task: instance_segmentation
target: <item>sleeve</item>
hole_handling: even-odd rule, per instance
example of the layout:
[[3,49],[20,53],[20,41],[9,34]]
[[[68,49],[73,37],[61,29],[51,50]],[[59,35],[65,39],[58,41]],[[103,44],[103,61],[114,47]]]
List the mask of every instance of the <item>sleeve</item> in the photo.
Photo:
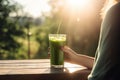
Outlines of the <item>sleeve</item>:
[[89,77],[89,80],[103,80],[103,79],[110,70],[115,66],[119,64],[120,64],[119,60],[120,58],[120,4],[118,5],[113,6],[109,11],[108,11],[106,16],[102,23],[101,27],[101,31],[100,36],[99,43],[97,51],[96,55],[97,54],[96,60],[91,73]]

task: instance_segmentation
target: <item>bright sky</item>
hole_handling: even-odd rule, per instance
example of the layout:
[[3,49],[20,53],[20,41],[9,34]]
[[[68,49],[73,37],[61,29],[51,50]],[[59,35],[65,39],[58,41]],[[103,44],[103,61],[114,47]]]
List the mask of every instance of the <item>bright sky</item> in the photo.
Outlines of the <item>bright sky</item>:
[[23,4],[23,10],[31,15],[36,18],[37,17],[41,16],[42,14],[42,12],[49,12],[51,8],[50,7],[48,3],[49,0],[13,0],[21,4],[22,6]]
[[[42,12],[46,13],[50,11],[51,9],[50,4],[49,6],[48,1],[51,1],[49,0],[13,0],[15,1],[22,5],[23,5],[23,10],[32,16],[36,18],[36,17],[40,17],[42,14]],[[66,4],[67,2],[66,6],[67,4],[71,10],[71,7],[74,11],[76,8],[85,10],[85,6],[88,10],[88,7],[90,9],[93,4],[91,3],[94,3],[90,0],[66,0]]]

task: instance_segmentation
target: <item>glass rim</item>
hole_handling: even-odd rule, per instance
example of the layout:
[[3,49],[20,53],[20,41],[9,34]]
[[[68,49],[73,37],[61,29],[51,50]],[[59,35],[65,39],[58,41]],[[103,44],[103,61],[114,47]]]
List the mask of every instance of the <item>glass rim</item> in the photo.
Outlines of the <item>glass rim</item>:
[[49,39],[66,39],[66,34],[50,34],[48,35]]
[[53,35],[54,36],[58,35],[56,36],[61,35],[67,36],[66,35],[66,34],[49,34],[49,36]]
[[51,35],[67,35],[65,34],[48,34]]

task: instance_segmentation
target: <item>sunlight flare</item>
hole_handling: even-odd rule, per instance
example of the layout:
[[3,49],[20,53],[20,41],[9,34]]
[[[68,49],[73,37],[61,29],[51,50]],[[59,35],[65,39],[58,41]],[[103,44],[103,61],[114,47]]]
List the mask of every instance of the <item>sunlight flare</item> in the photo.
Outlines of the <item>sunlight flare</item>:
[[73,73],[77,71],[87,69],[86,67],[80,65],[68,63],[66,61],[65,66],[66,68],[67,66],[67,68],[69,72],[69,73]]
[[85,6],[89,6],[91,2],[90,0],[67,0],[68,5],[73,8],[81,8],[79,7],[84,8]]

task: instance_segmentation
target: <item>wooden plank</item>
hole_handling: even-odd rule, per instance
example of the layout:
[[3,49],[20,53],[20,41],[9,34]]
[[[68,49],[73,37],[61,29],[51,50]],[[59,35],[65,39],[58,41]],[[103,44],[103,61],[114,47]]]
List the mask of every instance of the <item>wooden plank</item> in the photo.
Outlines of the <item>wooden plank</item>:
[[11,75],[4,75],[0,76],[0,80],[10,80],[8,79],[13,80],[87,80],[87,77],[90,72],[91,71],[86,70],[82,70],[82,71],[75,73],[67,74],[69,73],[59,73],[45,74],[21,74],[13,75],[15,74]]
[[51,61],[48,59],[32,59],[34,60],[31,59],[29,60],[0,60],[0,64],[10,64],[23,63],[47,63]]
[[50,67],[50,63],[43,63],[45,64],[39,63],[15,63],[13,64],[0,64],[0,69],[8,69],[6,68],[10,69],[14,69],[12,68],[16,69],[17,68],[21,69],[24,68],[22,69],[27,68],[31,68],[29,69],[38,68],[46,68]]
[[0,63],[0,80],[9,80],[7,79],[16,80],[67,80],[67,79],[69,80],[75,78],[73,79],[78,80],[80,77],[80,80],[86,80],[88,75],[90,72],[90,70],[86,70],[88,69],[84,67],[79,65],[69,63],[65,62],[65,68],[63,69],[51,69],[50,66],[50,60],[48,59],[41,59],[39,60],[1,60]]

